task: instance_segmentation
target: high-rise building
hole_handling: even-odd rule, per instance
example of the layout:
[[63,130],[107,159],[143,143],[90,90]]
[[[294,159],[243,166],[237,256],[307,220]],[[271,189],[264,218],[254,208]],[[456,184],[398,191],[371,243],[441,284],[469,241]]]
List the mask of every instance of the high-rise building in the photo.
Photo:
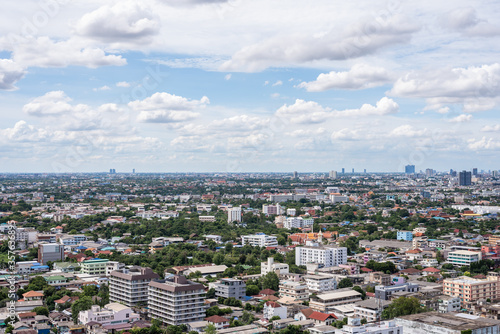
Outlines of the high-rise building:
[[353,175],[355,171],[353,167],[352,169],[352,173]]
[[296,171],[293,172],[293,177],[294,179],[298,178],[298,172]]
[[153,281],[149,283],[148,298],[148,302],[149,314],[151,318],[155,318],[169,325],[176,325],[185,324],[190,322],[203,321],[206,315],[205,296],[204,286],[202,284],[193,282],[188,280],[183,276],[177,275],[166,279],[158,281]]
[[296,258],[295,262],[297,266],[304,265],[311,263],[316,263],[323,267],[329,267],[336,266],[347,263],[347,247],[331,247],[320,245],[317,246],[306,246],[296,247]]
[[472,175],[477,176],[478,174],[478,169],[477,168],[473,168],[472,173]]
[[364,169],[364,174],[366,174],[366,169]]
[[465,171],[465,170],[459,173],[459,185],[462,186],[469,186],[472,184],[471,179],[471,172],[469,171]]
[[494,177],[498,177],[499,173],[499,171],[497,170],[493,170],[492,173],[493,178]]
[[342,174],[345,174],[345,168],[342,168]]
[[47,244],[40,244],[38,250],[38,260],[40,264],[44,265],[49,261],[55,262],[58,261],[63,261],[64,259],[64,245],[63,245],[56,243],[51,243]]
[[414,174],[415,172],[415,165],[406,165],[405,168],[405,173],[408,174]]
[[333,171],[333,170],[329,172],[329,178],[332,179],[336,179],[337,177],[337,171]]
[[228,214],[228,222],[231,223],[235,221],[237,222],[241,222],[242,220],[242,212],[241,207],[232,207],[234,208],[230,208],[227,210]]
[[140,304],[146,304],[148,300],[148,285],[153,280],[159,280],[160,276],[151,269],[142,267],[133,267],[131,268],[112,271],[109,278],[109,286],[110,302],[118,302],[130,307]]
[[434,176],[434,170],[429,168],[427,168],[425,172],[426,173],[426,177],[430,177]]

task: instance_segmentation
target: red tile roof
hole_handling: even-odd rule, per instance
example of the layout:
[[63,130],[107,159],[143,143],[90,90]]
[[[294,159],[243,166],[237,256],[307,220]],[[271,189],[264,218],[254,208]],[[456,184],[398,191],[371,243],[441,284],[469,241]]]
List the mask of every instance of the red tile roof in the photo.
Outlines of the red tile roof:
[[331,314],[327,314],[315,311],[310,314],[309,317],[311,319],[322,321],[326,321],[327,319],[332,318],[337,319],[337,317],[335,315]]
[[259,292],[260,295],[273,295],[277,292],[271,289],[265,289]]
[[438,269],[433,267],[429,267],[424,269],[421,271],[427,272],[431,272],[438,273],[441,271]]
[[44,295],[43,293],[35,291],[31,291],[27,292],[23,294],[22,294],[24,298],[37,297],[43,297]]
[[279,303],[271,301],[268,301],[264,304],[266,305],[274,308],[278,308],[282,306]]
[[220,323],[229,322],[229,320],[223,317],[217,315],[213,315],[213,316],[205,318],[206,321],[213,323]]

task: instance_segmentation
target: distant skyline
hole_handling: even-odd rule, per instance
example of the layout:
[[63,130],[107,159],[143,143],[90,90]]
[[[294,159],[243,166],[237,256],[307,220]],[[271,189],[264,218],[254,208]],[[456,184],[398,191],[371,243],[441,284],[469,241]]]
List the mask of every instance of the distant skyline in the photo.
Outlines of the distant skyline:
[[340,170],[363,172],[404,172],[406,165],[415,165],[417,170],[500,170],[500,3],[479,1],[392,1],[384,2],[361,0],[341,3],[321,0],[310,3],[301,1],[225,0],[106,0],[25,0],[23,6],[11,1],[4,3],[0,24],[0,172],[107,172],[112,167],[118,172],[160,172],[306,172]]

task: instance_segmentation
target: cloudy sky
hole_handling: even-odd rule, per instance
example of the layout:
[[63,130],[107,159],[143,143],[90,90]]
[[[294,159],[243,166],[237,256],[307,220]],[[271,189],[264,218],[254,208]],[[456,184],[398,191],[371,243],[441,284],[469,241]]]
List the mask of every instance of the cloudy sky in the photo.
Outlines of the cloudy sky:
[[15,1],[4,2],[0,20],[0,172],[99,172],[114,168],[119,172],[182,172],[298,171],[303,172],[337,170],[402,171],[405,164],[415,164],[417,170],[500,169],[500,3],[496,1],[377,1],[369,0],[343,1],[321,0],[311,1],[227,0],[25,0],[22,7]]

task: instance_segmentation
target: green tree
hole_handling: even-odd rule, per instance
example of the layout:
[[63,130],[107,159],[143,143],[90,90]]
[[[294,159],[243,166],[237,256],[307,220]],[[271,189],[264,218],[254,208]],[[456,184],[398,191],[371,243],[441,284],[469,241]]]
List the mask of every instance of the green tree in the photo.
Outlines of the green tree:
[[72,318],[75,323],[77,323],[79,312],[87,310],[91,308],[93,304],[91,297],[85,296],[79,299],[80,300],[75,301],[71,307]]
[[386,307],[382,313],[382,319],[390,319],[401,316],[413,314],[421,313],[426,311],[426,309],[422,307],[419,300],[415,297],[405,297],[403,296],[396,299],[387,307]]
[[216,327],[212,324],[208,325],[205,329],[205,334],[216,334]]
[[275,291],[278,291],[279,287],[279,279],[278,275],[274,272],[269,272],[269,273],[262,277],[261,280],[262,289],[271,289]]
[[363,300],[366,298],[366,292],[359,286],[355,286],[352,288],[355,292],[356,291],[360,293]]
[[246,288],[246,295],[249,296],[253,296],[259,294],[260,289],[259,288],[258,286],[254,285],[247,285]]
[[31,311],[34,312],[38,315],[43,315],[47,316],[49,315],[49,311],[48,308],[42,306],[36,307]]
[[343,278],[338,284],[338,288],[341,289],[343,288],[352,287],[353,285],[352,281],[349,278],[345,277],[347,278]]

